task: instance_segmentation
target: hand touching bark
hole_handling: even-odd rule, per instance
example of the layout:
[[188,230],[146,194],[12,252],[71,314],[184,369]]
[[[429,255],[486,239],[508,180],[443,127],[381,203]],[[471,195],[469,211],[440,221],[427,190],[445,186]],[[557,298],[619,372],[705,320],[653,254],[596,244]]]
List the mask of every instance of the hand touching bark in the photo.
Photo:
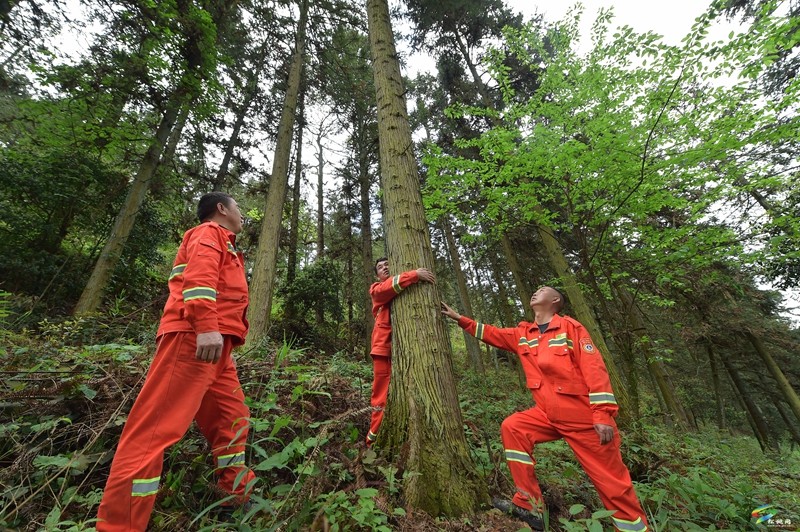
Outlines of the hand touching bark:
[[426,282],[435,284],[435,275],[431,271],[426,268],[420,268],[416,270],[420,282]]

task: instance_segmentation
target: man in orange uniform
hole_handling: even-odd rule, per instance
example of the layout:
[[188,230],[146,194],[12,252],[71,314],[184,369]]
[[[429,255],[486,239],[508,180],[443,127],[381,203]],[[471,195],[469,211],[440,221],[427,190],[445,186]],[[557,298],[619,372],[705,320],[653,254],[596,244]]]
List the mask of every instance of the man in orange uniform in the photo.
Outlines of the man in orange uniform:
[[374,375],[371,400],[372,412],[370,427],[366,440],[367,447],[371,446],[377,437],[377,432],[382,421],[387,398],[391,372],[391,326],[390,307],[391,301],[407,287],[420,281],[434,283],[436,278],[433,273],[425,268],[408,271],[391,278],[387,257],[382,257],[376,261],[375,270],[379,280],[371,285],[370,294],[372,301],[372,312],[375,321],[371,340],[371,353]]
[[144,384],[130,412],[117,448],[98,514],[97,531],[144,531],[147,526],[159,487],[165,449],[180,440],[194,420],[210,444],[217,467],[219,488],[233,496],[226,502],[231,509],[246,502],[255,476],[244,464],[249,414],[231,354],[233,347],[243,344],[249,326],[245,316],[248,304],[248,291],[242,254],[235,249],[235,235],[242,230],[243,220],[235,200],[226,194],[211,192],[200,199],[197,212],[201,224],[187,231],[179,248],[169,280],[169,295],[157,334],[157,349]]
[[603,359],[586,330],[577,320],[557,314],[563,308],[564,296],[554,288],[542,287],[531,296],[530,305],[535,314],[535,323],[522,322],[515,328],[498,328],[461,316],[442,302],[442,313],[454,320],[466,331],[489,345],[518,354],[535,402],[535,408],[513,414],[502,421],[501,432],[506,459],[517,490],[512,501],[497,499],[493,501],[495,506],[523,520],[535,530],[542,530],[542,520],[534,514],[544,511],[542,493],[535,474],[533,450],[536,444],[564,438],[596,488],[606,509],[616,511],[612,518],[618,530],[642,532],[647,530],[646,517],[635,493],[629,472],[622,460],[620,452],[620,438],[614,421],[618,408]]

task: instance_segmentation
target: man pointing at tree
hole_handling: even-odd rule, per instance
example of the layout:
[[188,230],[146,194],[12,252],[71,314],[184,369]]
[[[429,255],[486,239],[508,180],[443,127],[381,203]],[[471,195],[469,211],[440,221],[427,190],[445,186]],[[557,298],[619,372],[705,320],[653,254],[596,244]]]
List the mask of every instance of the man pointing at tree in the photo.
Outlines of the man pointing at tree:
[[614,511],[612,518],[618,530],[640,532],[647,531],[646,517],[634,491],[629,472],[621,458],[619,433],[614,422],[618,408],[603,359],[583,326],[576,320],[558,315],[564,305],[564,294],[551,287],[542,287],[531,296],[530,305],[535,314],[535,323],[522,322],[515,328],[499,328],[481,323],[460,315],[443,302],[441,313],[458,322],[459,326],[480,340],[498,348],[516,353],[519,357],[536,404],[534,408],[513,414],[502,421],[501,432],[506,459],[517,490],[512,501],[495,499],[494,506],[524,521],[535,530],[543,530],[542,520],[538,516],[544,509],[543,497],[534,469],[535,461],[533,453],[536,444],[561,439],[567,442],[596,488],[606,509]]

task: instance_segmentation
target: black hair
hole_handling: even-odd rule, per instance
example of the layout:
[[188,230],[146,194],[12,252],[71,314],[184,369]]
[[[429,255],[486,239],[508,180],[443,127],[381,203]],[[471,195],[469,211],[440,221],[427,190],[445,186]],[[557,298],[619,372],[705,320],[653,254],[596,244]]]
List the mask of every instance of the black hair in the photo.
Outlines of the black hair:
[[381,257],[376,260],[374,267],[375,272],[377,275],[377,267],[379,263],[384,261],[388,261],[388,257]]
[[204,222],[213,217],[217,210],[217,205],[220,203],[224,204],[226,207],[230,207],[233,199],[230,195],[220,192],[211,192],[204,195],[200,199],[197,208],[197,216],[200,222]]
[[550,287],[554,290],[559,294],[560,300],[557,305],[555,311],[556,309],[556,313],[560,313],[566,305],[567,303],[567,299],[565,294],[560,288]]

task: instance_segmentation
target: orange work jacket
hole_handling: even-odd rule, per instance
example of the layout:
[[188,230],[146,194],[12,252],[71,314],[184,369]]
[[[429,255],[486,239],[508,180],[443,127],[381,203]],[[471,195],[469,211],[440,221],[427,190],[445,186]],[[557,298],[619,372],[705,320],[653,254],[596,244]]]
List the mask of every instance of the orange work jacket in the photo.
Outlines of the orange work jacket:
[[391,356],[391,326],[390,307],[391,301],[407,287],[419,281],[417,270],[411,270],[379,282],[373,283],[370,288],[370,295],[372,299],[372,313],[375,321],[371,341],[371,349],[370,353],[376,355]]
[[603,358],[584,327],[576,319],[554,315],[545,332],[540,334],[538,323],[522,322],[515,328],[499,328],[481,323],[462,316],[458,323],[463,329],[483,342],[518,355],[525,373],[528,387],[531,391],[537,407],[544,411],[551,422],[561,422],[614,425],[613,418],[618,414],[618,407]]
[[249,302],[243,255],[235,249],[235,234],[215,222],[207,221],[187,231],[179,248],[168,283],[170,293],[163,312],[157,336],[172,332],[217,332],[234,337],[234,344],[243,344],[249,326],[246,317],[246,312]]

